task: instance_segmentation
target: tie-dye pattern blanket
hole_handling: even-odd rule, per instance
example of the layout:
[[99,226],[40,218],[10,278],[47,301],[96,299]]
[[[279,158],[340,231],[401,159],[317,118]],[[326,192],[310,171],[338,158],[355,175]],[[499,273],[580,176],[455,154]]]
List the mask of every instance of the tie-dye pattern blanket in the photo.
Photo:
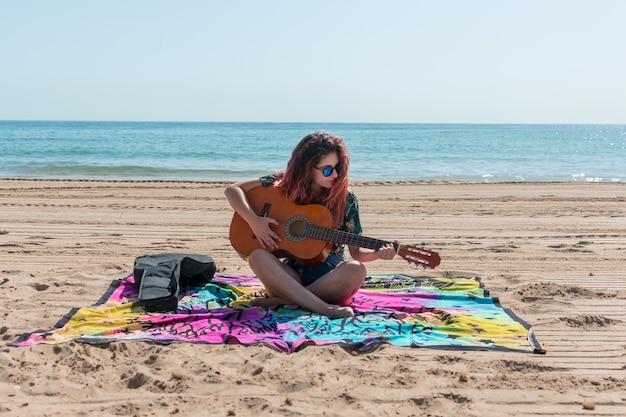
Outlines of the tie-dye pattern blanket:
[[256,276],[242,275],[218,275],[208,284],[182,293],[177,311],[170,313],[148,313],[137,300],[137,291],[132,276],[114,281],[109,289],[96,305],[72,310],[51,331],[35,331],[24,335],[10,345],[17,346],[64,343],[73,340],[89,343],[103,343],[122,340],[147,340],[166,343],[173,342],[263,344],[284,352],[294,352],[310,345],[336,344],[364,350],[382,343],[388,343],[396,346],[474,349],[494,349],[541,353],[545,352],[535,338],[530,326],[500,306],[497,300],[489,297],[478,278],[447,278],[419,277],[391,274],[369,276],[354,298],[352,306],[357,314],[352,318],[332,319],[300,309],[295,306],[251,307],[247,302],[258,295],[262,287]]

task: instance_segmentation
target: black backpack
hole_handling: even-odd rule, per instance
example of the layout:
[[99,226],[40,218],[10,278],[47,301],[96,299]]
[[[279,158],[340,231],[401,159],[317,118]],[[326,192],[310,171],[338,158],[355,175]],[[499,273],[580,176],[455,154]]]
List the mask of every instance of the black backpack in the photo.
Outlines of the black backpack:
[[216,271],[215,261],[211,257],[204,255],[192,254],[163,253],[138,257],[134,261],[134,274],[135,284],[139,291],[138,300],[143,303],[147,311],[173,311],[177,309],[179,293],[191,287],[200,286],[210,282]]

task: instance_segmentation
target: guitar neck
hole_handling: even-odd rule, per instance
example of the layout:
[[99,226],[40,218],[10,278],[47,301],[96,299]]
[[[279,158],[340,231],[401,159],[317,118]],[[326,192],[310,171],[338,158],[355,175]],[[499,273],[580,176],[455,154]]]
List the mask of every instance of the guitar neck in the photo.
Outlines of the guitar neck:
[[310,225],[307,230],[306,237],[332,242],[339,244],[348,244],[346,245],[376,250],[388,243],[392,243],[397,251],[397,243],[389,242],[383,240],[371,238],[356,234],[338,230],[315,225]]

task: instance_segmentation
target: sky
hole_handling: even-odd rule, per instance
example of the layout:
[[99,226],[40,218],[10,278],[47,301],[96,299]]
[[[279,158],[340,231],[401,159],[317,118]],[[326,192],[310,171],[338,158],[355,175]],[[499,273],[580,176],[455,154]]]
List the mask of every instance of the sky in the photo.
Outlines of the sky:
[[85,1],[81,0],[0,0],[0,120],[59,120],[414,123],[591,123],[626,124],[626,0],[495,0],[491,1],[351,0],[306,1],[290,0],[190,0],[186,1],[132,0]]

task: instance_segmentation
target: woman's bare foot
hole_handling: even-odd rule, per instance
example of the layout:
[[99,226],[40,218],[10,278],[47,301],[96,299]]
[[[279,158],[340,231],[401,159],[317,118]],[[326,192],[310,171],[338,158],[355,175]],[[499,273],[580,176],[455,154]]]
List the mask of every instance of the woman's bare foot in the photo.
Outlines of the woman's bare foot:
[[334,305],[329,305],[329,309],[326,315],[331,318],[343,318],[354,317],[355,313],[351,307]]

